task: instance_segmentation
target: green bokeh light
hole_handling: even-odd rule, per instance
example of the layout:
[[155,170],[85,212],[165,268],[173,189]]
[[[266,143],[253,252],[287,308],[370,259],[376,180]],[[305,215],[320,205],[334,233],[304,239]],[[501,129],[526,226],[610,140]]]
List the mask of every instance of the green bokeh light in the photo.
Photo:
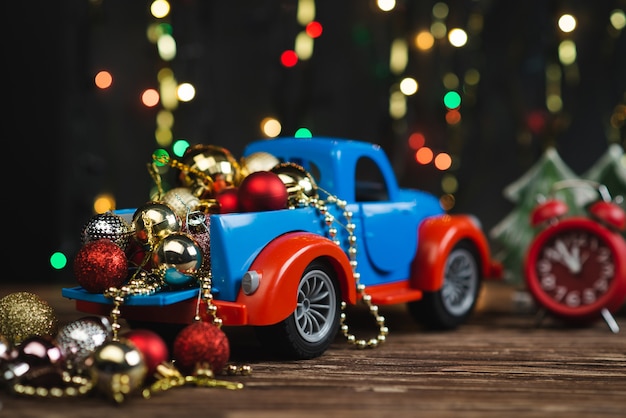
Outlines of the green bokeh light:
[[307,128],[299,128],[296,132],[294,136],[294,137],[299,138],[310,138],[313,136],[312,135],[311,131]]
[[443,101],[445,106],[449,109],[455,109],[459,107],[461,103],[461,97],[458,92],[453,91],[449,91],[449,92],[445,94]]
[[56,252],[51,255],[50,260],[51,267],[58,270],[65,268],[67,264],[67,259],[66,255],[60,252]]
[[173,145],[172,149],[174,154],[178,157],[182,157],[189,146],[190,145],[188,141],[181,139],[182,140],[177,140]]

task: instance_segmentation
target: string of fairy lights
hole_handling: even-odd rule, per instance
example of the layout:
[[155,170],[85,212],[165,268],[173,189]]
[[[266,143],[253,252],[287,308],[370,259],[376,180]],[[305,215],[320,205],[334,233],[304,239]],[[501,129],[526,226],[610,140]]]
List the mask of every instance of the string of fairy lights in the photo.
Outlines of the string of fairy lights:
[[[482,31],[483,17],[479,8],[469,13],[462,26],[457,20],[453,26],[450,18],[452,5],[442,1],[434,3],[430,11],[429,24],[422,27],[411,27],[389,40],[388,71],[393,77],[389,90],[388,103],[388,115],[393,122],[394,135],[405,142],[415,164],[432,167],[441,172],[441,204],[448,209],[454,206],[454,197],[458,184],[455,173],[460,163],[460,148],[454,132],[462,128],[464,109],[472,106],[481,77],[480,68],[469,67],[460,74],[447,70],[439,75],[439,80],[419,80],[411,61],[425,60],[427,54],[439,48],[452,51],[475,47]],[[144,107],[157,109],[154,134],[155,148],[168,149],[179,158],[190,144],[186,139],[175,138],[175,114],[181,106],[196,99],[196,88],[192,82],[178,80],[171,64],[177,58],[177,42],[171,22],[171,3],[167,0],[154,0],[149,5],[151,18],[146,31],[147,40],[153,44],[162,64],[155,77],[155,86],[136,93]],[[563,111],[562,85],[574,77],[577,71],[577,46],[572,35],[577,29],[578,17],[564,11],[554,19],[555,31],[560,32],[560,40],[553,60],[549,61],[545,69],[545,109],[530,114],[527,120],[529,136],[545,124],[545,112],[556,116]],[[275,60],[286,69],[297,69],[299,64],[314,58],[316,40],[324,35],[324,22],[316,20],[316,0],[297,0],[296,23],[299,29],[293,41],[293,48],[284,50]],[[444,117],[440,122],[446,126],[449,138],[435,141],[427,131],[414,124],[406,123],[412,116],[411,103],[415,101],[433,101],[432,95],[420,95],[425,83],[441,83],[443,94],[428,106],[442,107]],[[608,141],[619,142],[626,122],[626,96],[621,103],[616,103],[607,128]],[[284,134],[280,116],[268,115],[258,121],[260,134],[271,139]],[[616,39],[626,26],[625,10],[615,9],[608,16],[607,30]],[[392,17],[394,13],[402,13],[402,4],[392,0],[375,0],[372,12]],[[102,213],[116,208],[115,197],[104,193],[94,198],[94,213]],[[94,75],[94,86],[103,90],[113,88],[116,74],[103,70]],[[51,258],[51,266],[57,270],[66,266],[66,255],[57,251]],[[314,134],[316,127],[301,127],[288,135],[306,137]]]

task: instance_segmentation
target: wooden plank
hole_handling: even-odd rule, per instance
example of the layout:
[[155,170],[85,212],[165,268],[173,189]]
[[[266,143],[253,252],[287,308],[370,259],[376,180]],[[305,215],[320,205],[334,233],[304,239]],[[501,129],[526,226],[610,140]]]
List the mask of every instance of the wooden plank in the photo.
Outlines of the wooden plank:
[[[245,388],[237,390],[188,386],[154,394],[149,400],[135,395],[119,405],[96,395],[75,399],[38,399],[14,397],[0,391],[0,417],[99,417],[197,415],[239,417],[335,416],[350,417],[397,417],[406,416],[457,417],[624,417],[626,405],[626,331],[613,334],[601,320],[587,327],[573,327],[548,318],[538,325],[535,316],[528,312],[522,313],[512,300],[515,296],[515,289],[494,286],[488,289],[477,312],[465,326],[451,332],[430,332],[414,323],[403,306],[386,306],[380,308],[390,332],[386,342],[377,348],[358,349],[339,336],[329,351],[318,359],[302,361],[283,361],[262,350],[249,328],[225,328],[231,345],[231,363],[253,367],[250,376],[220,376],[224,380],[243,383]],[[62,323],[76,319],[83,315],[74,311],[73,303],[60,297],[60,285],[25,287],[51,303]],[[348,325],[358,339],[375,334],[377,329],[370,314],[358,306],[348,311]],[[617,319],[626,330],[626,317],[618,315]],[[2,295],[14,290],[4,286]]]

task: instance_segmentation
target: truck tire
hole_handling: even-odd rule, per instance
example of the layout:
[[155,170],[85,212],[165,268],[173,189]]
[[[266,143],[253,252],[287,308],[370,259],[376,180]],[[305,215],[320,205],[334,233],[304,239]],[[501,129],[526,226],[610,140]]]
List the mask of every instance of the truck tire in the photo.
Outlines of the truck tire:
[[341,312],[339,287],[333,271],[327,264],[320,261],[313,261],[305,270],[298,285],[297,306],[293,313],[279,323],[269,326],[260,326],[255,328],[256,334],[260,342],[271,354],[293,359],[311,359],[322,355],[334,341],[340,326],[340,316]]
[[437,330],[449,330],[454,329],[465,322],[474,310],[479,294],[482,279],[479,260],[475,250],[470,243],[461,241],[451,250],[445,261],[444,280],[440,290],[432,292],[424,292],[422,299],[408,303],[408,311],[416,321],[430,329]]

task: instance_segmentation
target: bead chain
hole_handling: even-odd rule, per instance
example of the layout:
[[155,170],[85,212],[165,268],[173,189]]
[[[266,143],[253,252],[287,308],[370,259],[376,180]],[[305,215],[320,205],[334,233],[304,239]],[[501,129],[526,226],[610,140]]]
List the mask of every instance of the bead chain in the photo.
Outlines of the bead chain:
[[[360,273],[357,272],[357,248],[356,243],[357,239],[354,233],[356,227],[352,220],[353,212],[346,210],[347,202],[318,187],[318,189],[328,195],[326,202],[320,199],[308,198],[308,202],[320,212],[325,218],[325,222],[328,227],[328,233],[330,238],[335,244],[340,245],[337,235],[337,228],[332,226],[335,222],[347,230],[349,247],[347,251],[349,257],[350,263],[358,292],[362,300],[369,309],[369,313],[375,317],[379,330],[377,337],[368,340],[362,339],[356,339],[355,335],[350,333],[346,320],[347,316],[345,311],[348,305],[344,302],[341,303],[341,314],[340,319],[341,331],[349,343],[354,345],[358,348],[373,348],[384,342],[388,333],[388,329],[385,324],[385,318],[378,314],[378,307],[371,302],[371,296],[365,292],[365,286],[360,283]],[[328,212],[327,202],[335,205],[341,210],[346,221],[345,225],[338,221],[333,215]],[[307,198],[303,195],[298,200],[302,203],[307,202]]]
[[161,164],[166,164],[173,168],[177,169],[184,172],[188,172],[197,176],[203,180],[207,186],[212,186],[214,182],[210,176],[203,172],[181,162],[171,158],[167,156],[157,156],[153,155],[153,160]]
[[36,387],[19,383],[14,384],[12,388],[15,394],[29,396],[35,396],[45,398],[56,398],[81,396],[90,392],[93,387],[93,382],[88,378],[80,376],[74,376],[64,371],[62,377],[67,386],[61,388],[57,387],[48,388],[44,387]]

